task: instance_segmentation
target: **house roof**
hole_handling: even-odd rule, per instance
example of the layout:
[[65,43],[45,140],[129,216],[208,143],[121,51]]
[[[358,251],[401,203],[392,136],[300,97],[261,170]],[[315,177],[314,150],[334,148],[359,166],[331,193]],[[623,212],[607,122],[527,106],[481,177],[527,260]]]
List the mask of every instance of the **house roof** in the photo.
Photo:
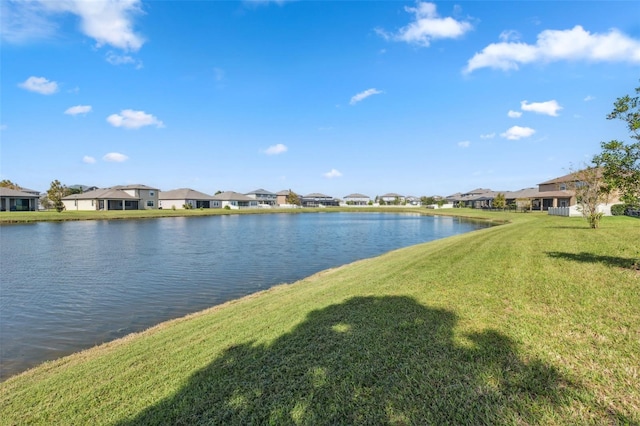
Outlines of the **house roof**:
[[5,187],[0,187],[0,197],[10,197],[33,198],[38,198],[38,195],[36,195],[32,193],[25,192],[21,190],[17,190]]
[[245,195],[254,194],[273,195],[277,195],[273,193],[264,189],[261,188],[247,193]]
[[369,196],[358,193],[355,193],[347,195],[343,198],[370,198]]
[[538,188],[533,187],[529,188],[525,188],[517,191],[508,191],[504,193],[506,199],[529,198],[535,198],[539,197],[540,192],[539,192]]
[[158,199],[161,200],[211,200],[213,196],[188,188],[180,188],[175,190],[163,191],[158,192]]
[[281,190],[276,193],[276,195],[285,195],[285,196],[290,194],[293,191],[287,190]]
[[486,188],[476,188],[476,189],[466,192],[463,194],[461,195],[478,194],[482,194],[490,192],[494,192],[490,189]]
[[332,199],[333,197],[320,193],[311,193],[309,194],[304,196],[303,198],[327,198]]
[[118,189],[110,188],[105,188],[103,189],[98,189],[78,194],[72,194],[61,199],[64,200],[84,200],[99,199],[122,200],[138,200],[141,198],[132,196],[122,190]]
[[402,195],[395,193],[386,193],[388,194],[384,194],[380,197],[403,197]]
[[[582,171],[577,171],[566,175],[554,178],[550,180],[541,183],[538,185],[544,185],[549,184],[560,183],[573,182],[581,180],[579,176],[580,172]],[[597,169],[599,175],[603,174],[602,173],[602,168],[598,168],[600,169]]]
[[226,191],[213,196],[212,199],[222,201],[256,201],[256,200],[243,194],[238,193],[233,191]]
[[119,185],[111,187],[114,189],[133,189],[154,190],[158,190],[160,189],[140,184],[132,184],[128,185]]

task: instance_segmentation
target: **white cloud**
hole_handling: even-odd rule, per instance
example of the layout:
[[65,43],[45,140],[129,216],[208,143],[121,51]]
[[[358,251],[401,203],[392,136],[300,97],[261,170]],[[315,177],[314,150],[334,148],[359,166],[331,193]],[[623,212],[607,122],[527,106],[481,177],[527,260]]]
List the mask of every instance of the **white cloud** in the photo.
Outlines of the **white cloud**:
[[494,132],[492,133],[484,134],[480,135],[480,138],[483,139],[493,139],[496,135],[496,133]]
[[129,55],[120,55],[112,51],[108,51],[105,57],[108,62],[113,65],[125,65],[130,64],[135,65],[135,69],[143,69],[143,64],[141,60],[136,59]]
[[522,138],[526,138],[532,136],[535,132],[535,130],[529,127],[513,126],[505,132],[501,134],[501,137],[511,140],[518,140]]
[[359,102],[373,95],[380,94],[384,93],[383,92],[374,88],[370,88],[353,96],[350,101],[350,105],[354,105]]
[[493,43],[484,48],[480,53],[476,53],[468,62],[464,72],[469,73],[477,69],[486,67],[504,70],[517,70],[521,64],[540,62],[544,63],[563,60],[601,62],[623,62],[640,63],[640,41],[631,38],[614,29],[604,34],[590,33],[578,25],[569,30],[544,30],[539,34],[535,45],[528,44],[521,42],[507,42]]
[[507,114],[509,118],[518,118],[522,116],[522,112],[517,111],[509,110]]
[[323,174],[323,176],[330,179],[332,178],[341,177],[342,175],[342,173],[335,169],[332,169],[332,170],[328,172]]
[[499,36],[500,40],[504,42],[513,41],[519,40],[521,37],[520,33],[514,30],[504,30]]
[[24,82],[19,84],[18,86],[26,90],[38,93],[45,95],[50,95],[56,93],[58,90],[58,86],[57,82],[49,80],[43,77],[39,77],[31,76]]
[[2,33],[3,39],[13,42],[24,42],[30,40],[47,38],[56,32],[58,26],[54,21],[54,15],[70,13],[80,18],[80,31],[97,42],[97,46],[109,45],[127,51],[138,51],[144,42],[143,37],[134,31],[134,16],[142,13],[141,0],[66,0],[62,1],[37,0],[20,2],[2,2]]
[[458,142],[457,144],[459,147],[466,148],[470,146],[471,142],[469,141],[460,141],[462,142]]
[[554,100],[543,102],[538,102],[528,103],[526,100],[521,102],[521,109],[524,111],[528,111],[551,116],[558,116],[558,110],[564,109]]
[[270,155],[277,155],[285,152],[289,149],[283,144],[278,144],[268,147],[264,152],[265,154]]
[[435,3],[423,2],[417,2],[416,7],[405,7],[406,12],[414,14],[415,20],[395,33],[389,33],[382,29],[376,29],[377,33],[388,40],[401,41],[425,47],[429,46],[432,40],[448,38],[457,38],[463,35],[472,29],[472,25],[468,22],[458,21],[450,17],[442,18],[437,14]]
[[594,97],[590,95],[589,95],[584,98],[585,103],[590,101],[595,100],[595,97]]
[[86,114],[92,111],[92,107],[88,105],[79,105],[68,108],[64,113],[66,114],[75,116],[76,115],[82,114]]
[[123,162],[129,159],[130,158],[125,155],[120,153],[114,152],[107,154],[103,156],[103,160],[109,162]]
[[[93,157],[89,156],[84,156],[82,160],[84,163],[89,164],[94,164],[96,161],[97,160]],[[106,158],[105,159],[106,161]]]
[[143,111],[136,111],[129,109],[121,110],[120,114],[113,114],[107,117],[107,121],[115,127],[122,127],[130,129],[137,129],[146,126],[154,125],[159,128],[163,128],[164,126],[163,122],[159,120],[154,116]]

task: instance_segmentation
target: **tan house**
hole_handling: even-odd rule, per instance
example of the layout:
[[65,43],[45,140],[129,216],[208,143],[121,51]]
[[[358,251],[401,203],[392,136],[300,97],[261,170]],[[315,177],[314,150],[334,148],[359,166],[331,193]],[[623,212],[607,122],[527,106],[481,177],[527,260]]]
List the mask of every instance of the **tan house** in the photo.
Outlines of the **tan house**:
[[116,186],[111,188],[121,190],[130,195],[140,200],[138,207],[139,210],[150,209],[157,209],[159,206],[159,199],[158,197],[159,189],[140,184],[132,184],[134,185]]
[[78,194],[72,194],[61,199],[67,211],[84,211],[107,210],[139,210],[140,198],[132,196],[128,193],[118,189],[108,188],[93,190]]
[[66,196],[62,200],[66,210],[82,210],[86,211],[97,210],[132,210],[155,209],[159,207],[158,194],[159,190],[144,185],[136,184],[138,185],[116,186],[109,188],[94,189],[83,193]]
[[188,188],[182,188],[168,191],[159,191],[158,200],[160,209],[183,209],[187,205],[193,208],[214,208],[213,196]]
[[[553,215],[570,216],[580,216],[582,215],[577,205],[576,192],[573,188],[579,187],[588,183],[581,182],[579,172],[575,172],[543,182],[538,185],[538,194],[541,210],[546,211]],[[611,194],[607,203],[600,204],[598,208],[605,215],[611,215],[611,206],[620,201],[618,192]]]

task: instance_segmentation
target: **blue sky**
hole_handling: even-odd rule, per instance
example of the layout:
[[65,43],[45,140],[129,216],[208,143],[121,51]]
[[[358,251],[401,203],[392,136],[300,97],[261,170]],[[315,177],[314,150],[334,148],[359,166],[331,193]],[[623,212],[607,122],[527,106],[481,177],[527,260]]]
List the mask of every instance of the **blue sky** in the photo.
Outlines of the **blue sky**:
[[209,193],[221,190],[247,192],[261,187],[274,192],[290,188],[301,194],[320,192],[339,198],[356,191],[373,197],[390,191],[407,195],[446,195],[479,187],[514,191],[566,173],[598,153],[601,140],[629,139],[624,123],[605,120],[616,98],[631,93],[640,82],[640,2],[541,2],[277,1],[232,2],[228,1],[17,1],[2,0],[0,178],[9,179],[25,187],[45,191],[54,178],[66,184],[106,186],[141,183],[165,190],[187,187]]

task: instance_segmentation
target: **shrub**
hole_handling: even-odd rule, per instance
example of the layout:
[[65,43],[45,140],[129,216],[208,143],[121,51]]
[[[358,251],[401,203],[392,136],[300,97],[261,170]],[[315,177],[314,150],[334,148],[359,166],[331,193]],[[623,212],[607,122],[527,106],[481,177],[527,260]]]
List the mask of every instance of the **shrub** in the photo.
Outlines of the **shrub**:
[[626,211],[627,207],[625,204],[616,204],[611,206],[611,214],[615,216],[620,216],[625,214],[625,209]]
[[226,210],[231,210],[231,207],[228,205],[227,205],[223,208]]

